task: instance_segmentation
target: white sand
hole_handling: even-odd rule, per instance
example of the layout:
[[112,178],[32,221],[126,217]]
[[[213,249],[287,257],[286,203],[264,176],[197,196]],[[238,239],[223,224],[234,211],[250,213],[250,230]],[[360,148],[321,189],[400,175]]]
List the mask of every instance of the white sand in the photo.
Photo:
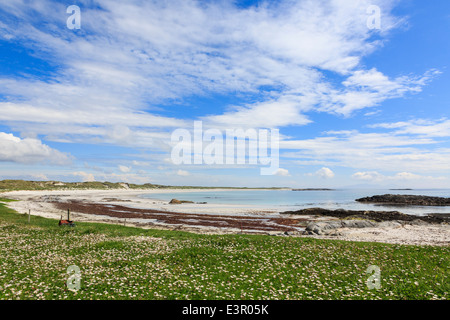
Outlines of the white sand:
[[[188,204],[176,205],[168,204],[168,201],[158,200],[158,193],[171,193],[198,192],[198,189],[160,189],[138,190],[121,190],[90,190],[36,191],[14,191],[0,194],[0,196],[23,201],[11,203],[10,207],[15,209],[19,212],[28,212],[28,209],[32,209],[32,214],[48,217],[55,217],[59,218],[61,214],[61,210],[56,210],[46,202],[37,204],[33,202],[43,202],[42,197],[56,197],[65,200],[84,200],[90,202],[96,202],[106,204],[114,204],[138,208],[152,209],[186,213],[240,215],[249,215],[254,216],[272,214],[277,214],[276,208],[268,208],[263,206],[245,205],[217,204]],[[220,191],[223,189],[203,189],[200,191]],[[139,196],[153,194],[155,196],[150,199]],[[241,191],[244,192],[251,189],[246,189]],[[40,209],[45,207],[45,210]]]
[[[144,209],[152,209],[176,212],[219,215],[252,216],[281,217],[276,209],[262,206],[205,204],[190,204],[172,205],[165,201],[158,200],[158,193],[177,192],[191,192],[200,191],[196,189],[150,189],[148,190],[91,190],[37,191],[16,191],[0,194],[3,197],[20,200],[16,202],[10,202],[7,206],[21,213],[27,213],[30,209],[30,214],[49,218],[58,219],[62,216],[66,217],[67,213],[55,208],[49,201],[56,199],[64,201],[69,199],[74,200],[81,200],[106,204],[112,204]],[[354,229],[341,229],[333,236],[308,236],[311,237],[325,239],[335,239],[353,241],[375,242],[422,245],[450,245],[450,225],[427,225],[423,226],[407,225],[399,227]],[[102,216],[88,215],[71,211],[71,219],[78,221],[117,223],[123,223],[123,219]],[[204,233],[235,233],[241,231],[224,228],[215,228],[203,227],[195,228],[191,226],[181,226],[176,229]],[[137,225],[154,222],[153,227],[157,227],[173,229],[174,226],[163,225],[155,221],[139,219],[127,219],[127,225]],[[154,194],[154,199],[139,197],[145,194]],[[331,221],[333,218],[324,218]]]

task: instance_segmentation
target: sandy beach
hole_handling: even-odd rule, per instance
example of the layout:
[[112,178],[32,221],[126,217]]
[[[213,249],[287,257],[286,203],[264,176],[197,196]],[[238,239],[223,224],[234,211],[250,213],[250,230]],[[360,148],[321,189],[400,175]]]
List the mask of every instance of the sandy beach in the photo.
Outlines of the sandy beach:
[[[402,224],[398,223],[380,224],[371,228],[340,228],[323,235],[307,235],[303,234],[308,223],[319,221],[332,221],[338,218],[311,216],[281,215],[276,209],[262,206],[203,204],[192,203],[174,204],[158,199],[158,193],[177,192],[190,192],[199,190],[175,189],[122,190],[79,190],[35,191],[17,191],[2,193],[0,196],[21,201],[8,203],[9,207],[20,213],[29,213],[33,215],[56,219],[67,218],[67,209],[70,209],[70,218],[75,221],[112,223],[145,228],[157,228],[173,230],[179,230],[207,234],[233,234],[238,233],[286,236],[311,237],[322,239],[421,245],[450,245],[450,226],[446,224]],[[150,199],[149,194],[153,195]]]

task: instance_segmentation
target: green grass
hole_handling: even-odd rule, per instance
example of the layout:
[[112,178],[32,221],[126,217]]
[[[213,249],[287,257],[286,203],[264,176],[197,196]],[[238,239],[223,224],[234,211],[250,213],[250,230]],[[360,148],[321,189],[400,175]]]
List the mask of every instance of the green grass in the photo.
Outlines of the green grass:
[[[322,240],[307,238],[239,235],[201,235],[178,231],[147,230],[136,228],[96,223],[77,223],[76,228],[58,227],[56,220],[32,216],[29,224],[27,215],[17,213],[0,203],[0,299],[278,299],[448,299],[449,285],[449,247],[407,246]],[[69,275],[65,272],[70,265],[77,265],[81,271],[81,289],[74,293],[65,287]],[[369,265],[377,265],[381,270],[381,290],[368,290],[366,283],[369,276],[366,272]]]

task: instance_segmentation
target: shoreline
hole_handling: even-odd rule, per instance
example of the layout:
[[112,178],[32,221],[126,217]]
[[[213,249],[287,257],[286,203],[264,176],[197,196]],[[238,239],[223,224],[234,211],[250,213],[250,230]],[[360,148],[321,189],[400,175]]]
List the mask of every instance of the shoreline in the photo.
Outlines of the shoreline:
[[[450,226],[446,224],[403,224],[399,223],[383,224],[360,228],[342,226],[324,234],[313,234],[305,235],[305,231],[309,223],[332,223],[343,220],[335,217],[304,216],[280,214],[280,210],[263,206],[227,204],[227,205],[190,203],[186,204],[170,204],[166,201],[157,199],[157,194],[171,192],[178,193],[200,191],[196,189],[150,189],[146,190],[124,189],[116,190],[60,190],[38,191],[13,191],[0,193],[0,197],[10,198],[21,201],[10,202],[6,205],[20,213],[27,213],[30,209],[31,215],[35,215],[58,220],[67,216],[67,205],[71,205],[77,210],[71,210],[71,219],[80,222],[97,222],[119,224],[144,228],[179,230],[204,234],[263,234],[285,236],[292,236],[351,241],[378,242],[398,244],[450,246]],[[155,194],[154,198],[140,197],[144,194]],[[227,189],[204,189],[201,191],[218,190],[228,191]],[[245,191],[254,189],[241,189]]]

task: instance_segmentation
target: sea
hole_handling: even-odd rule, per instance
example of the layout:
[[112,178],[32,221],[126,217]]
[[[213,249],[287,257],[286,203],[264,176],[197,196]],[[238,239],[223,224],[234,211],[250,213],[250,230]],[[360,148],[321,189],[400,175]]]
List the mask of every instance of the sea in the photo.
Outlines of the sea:
[[152,194],[146,194],[142,197],[167,201],[174,199],[192,201],[198,203],[204,203],[222,205],[237,205],[254,206],[259,208],[264,207],[274,210],[287,211],[319,207],[329,209],[364,210],[383,211],[398,211],[407,214],[423,216],[431,213],[442,214],[450,214],[450,206],[413,206],[360,203],[354,200],[361,198],[375,195],[394,194],[402,194],[421,195],[443,197],[450,197],[450,189],[425,189],[403,190],[377,189],[344,189],[322,190],[308,190],[302,191],[270,189],[261,189],[257,190],[253,189],[231,189],[227,190],[198,190],[186,192],[172,192]]

